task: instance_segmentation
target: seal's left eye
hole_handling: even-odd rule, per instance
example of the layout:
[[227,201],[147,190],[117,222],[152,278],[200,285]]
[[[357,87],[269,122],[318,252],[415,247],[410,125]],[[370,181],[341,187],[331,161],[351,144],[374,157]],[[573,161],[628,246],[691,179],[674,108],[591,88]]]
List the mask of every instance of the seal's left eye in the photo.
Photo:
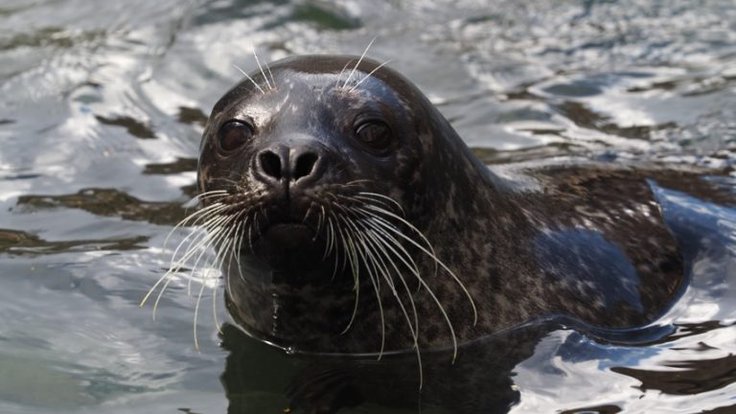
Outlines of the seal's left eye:
[[370,119],[359,123],[355,129],[356,138],[361,142],[375,151],[384,152],[389,148],[392,142],[392,134],[388,125],[383,121],[374,119]]
[[230,152],[239,148],[247,142],[254,134],[254,128],[249,123],[236,120],[228,122],[221,127],[218,133],[218,139],[219,147],[225,152]]

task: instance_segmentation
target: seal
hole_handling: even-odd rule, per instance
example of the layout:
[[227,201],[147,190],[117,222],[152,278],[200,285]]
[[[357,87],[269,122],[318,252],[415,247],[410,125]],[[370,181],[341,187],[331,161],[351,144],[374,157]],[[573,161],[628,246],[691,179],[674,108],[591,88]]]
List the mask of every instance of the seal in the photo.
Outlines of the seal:
[[224,277],[227,308],[238,325],[254,338],[297,352],[372,354],[416,349],[448,349],[536,318],[561,315],[592,326],[618,328],[641,326],[662,315],[684,286],[684,267],[678,244],[668,228],[651,185],[657,174],[637,167],[567,161],[492,170],[479,161],[437,109],[408,79],[379,62],[354,56],[300,56],[280,60],[249,75],[217,101],[204,129],[198,167],[198,184],[202,209],[195,213],[209,236],[203,243],[214,246]]

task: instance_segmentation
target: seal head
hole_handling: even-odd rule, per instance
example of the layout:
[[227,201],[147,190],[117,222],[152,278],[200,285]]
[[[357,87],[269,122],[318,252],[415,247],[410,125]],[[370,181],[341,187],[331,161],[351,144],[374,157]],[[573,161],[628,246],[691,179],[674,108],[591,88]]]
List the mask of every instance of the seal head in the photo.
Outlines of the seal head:
[[[534,178],[537,190],[533,191],[496,176],[471,153],[444,117],[413,84],[398,73],[374,61],[350,56],[302,56],[279,61],[250,76],[225,94],[215,106],[204,131],[198,170],[198,185],[225,276],[227,307],[241,327],[259,339],[303,351],[365,353],[410,349],[417,346],[448,347],[541,315],[563,313],[593,324],[620,327],[644,323],[661,313],[678,288],[683,273],[676,245],[663,223],[650,188],[637,172],[616,175],[594,170],[547,169]],[[625,208],[635,212],[614,225],[609,220]],[[647,234],[646,238],[631,237],[625,233],[632,226]],[[577,184],[563,192],[557,182]],[[590,202],[600,195],[602,203]]]

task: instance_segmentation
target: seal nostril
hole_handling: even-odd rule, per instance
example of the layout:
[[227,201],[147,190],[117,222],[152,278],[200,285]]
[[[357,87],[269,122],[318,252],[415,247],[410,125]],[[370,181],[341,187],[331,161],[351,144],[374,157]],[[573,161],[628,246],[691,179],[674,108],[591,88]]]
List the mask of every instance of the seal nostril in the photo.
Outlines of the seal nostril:
[[311,152],[306,153],[302,154],[297,158],[293,177],[295,181],[303,177],[309,176],[313,171],[316,163],[318,159],[318,155]]
[[262,171],[267,175],[276,179],[279,180],[282,178],[282,167],[280,157],[276,154],[270,151],[265,151],[259,155],[259,159]]

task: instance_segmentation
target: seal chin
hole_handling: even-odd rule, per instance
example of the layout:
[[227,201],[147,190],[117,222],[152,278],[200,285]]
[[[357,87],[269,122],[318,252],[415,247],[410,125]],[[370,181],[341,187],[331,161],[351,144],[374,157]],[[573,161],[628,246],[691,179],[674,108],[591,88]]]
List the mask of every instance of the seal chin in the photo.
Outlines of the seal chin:
[[303,223],[274,223],[264,230],[261,236],[256,239],[253,244],[253,255],[274,271],[293,271],[314,269],[322,263],[324,249],[322,240],[316,234],[313,229]]

